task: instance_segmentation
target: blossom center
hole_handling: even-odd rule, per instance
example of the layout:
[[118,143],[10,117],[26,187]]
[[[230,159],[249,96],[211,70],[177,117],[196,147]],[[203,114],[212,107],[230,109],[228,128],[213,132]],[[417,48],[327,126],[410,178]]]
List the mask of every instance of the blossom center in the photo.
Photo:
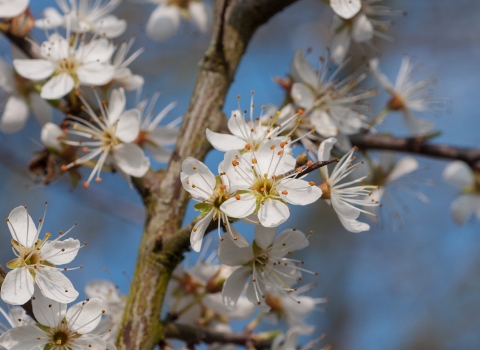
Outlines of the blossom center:
[[104,130],[102,134],[102,146],[105,147],[111,146],[112,147],[118,145],[120,142],[116,136],[115,135],[115,128],[114,126],[112,127]]
[[57,61],[57,72],[60,73],[66,73],[70,75],[75,75],[78,67],[80,66],[80,63],[73,57],[69,57]]
[[281,299],[278,297],[271,295],[266,295],[265,300],[266,305],[268,305],[271,309],[272,312],[278,313],[282,312],[283,309]]
[[260,195],[266,197],[273,195],[278,195],[278,194],[274,180],[268,179],[260,179],[256,181],[255,182],[251,188],[255,191]]
[[405,106],[403,98],[398,94],[394,94],[392,98],[388,103],[388,108],[392,110],[401,110],[405,108]]

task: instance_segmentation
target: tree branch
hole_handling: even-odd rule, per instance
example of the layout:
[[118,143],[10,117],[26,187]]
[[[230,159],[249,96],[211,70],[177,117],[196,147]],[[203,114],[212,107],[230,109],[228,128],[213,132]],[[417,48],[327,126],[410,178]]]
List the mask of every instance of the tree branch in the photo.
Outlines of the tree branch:
[[189,233],[180,229],[189,199],[188,193],[183,190],[179,176],[183,160],[189,156],[202,160],[211,147],[205,136],[206,127],[217,132],[225,121],[222,111],[224,100],[249,41],[257,28],[278,12],[297,0],[214,0],[215,20],[212,40],[202,63],[188,109],[184,116],[183,122],[173,154],[166,170],[162,176],[150,170],[143,179],[133,181],[147,208],[147,216],[130,292],[117,341],[117,349],[131,349],[148,350],[157,345],[165,336],[163,324],[159,320],[165,292],[173,270],[182,258],[182,253],[189,248]]
[[198,328],[188,325],[172,323],[166,323],[164,326],[166,338],[170,338],[196,343],[204,343],[209,344],[216,343],[240,345],[260,350],[261,349],[270,349],[272,343],[272,339],[263,339],[253,334],[229,333],[219,332]]
[[369,134],[358,134],[350,137],[351,143],[359,148],[363,150],[386,150],[402,152],[441,158],[448,160],[461,160],[467,163],[473,170],[480,171],[480,149],[467,148],[454,146],[430,143],[427,138],[423,137],[401,138],[397,138],[392,136],[388,136]]

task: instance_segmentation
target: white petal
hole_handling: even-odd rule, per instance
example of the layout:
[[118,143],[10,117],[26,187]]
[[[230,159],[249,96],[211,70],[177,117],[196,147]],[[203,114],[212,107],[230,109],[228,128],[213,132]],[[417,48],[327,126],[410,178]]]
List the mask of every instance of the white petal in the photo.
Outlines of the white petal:
[[345,59],[347,53],[349,49],[351,40],[351,36],[349,30],[346,28],[336,34],[332,42],[331,55],[331,59],[338,65],[342,63]]
[[221,263],[230,266],[240,266],[245,264],[254,259],[252,247],[250,245],[246,246],[239,246],[234,240],[231,235],[227,233],[222,236],[223,240],[219,242],[218,254],[218,258]]
[[[331,156],[331,151],[338,139],[334,138],[329,138],[322,141],[322,142],[319,147],[317,155],[319,161],[322,161],[329,160]],[[320,168],[323,178],[326,181],[329,177],[329,173],[328,168],[329,167],[325,166],[321,168]]]
[[354,41],[359,42],[363,42],[370,41],[373,37],[374,29],[372,24],[364,13],[362,13],[355,17],[353,22],[352,31],[352,37]]
[[30,103],[30,107],[34,116],[35,116],[37,120],[42,126],[51,120],[51,115],[52,107],[37,93],[31,92],[28,97]]
[[169,160],[173,151],[164,147],[154,145],[148,142],[144,144],[143,143],[143,147],[157,162],[164,163],[168,163]]
[[150,38],[157,40],[165,40],[169,38],[175,34],[180,24],[180,14],[176,6],[158,6],[153,12],[148,20],[146,28],[147,34]]
[[371,72],[374,79],[385,89],[391,93],[394,92],[394,88],[392,84],[386,76],[380,71],[379,66],[379,60],[378,58],[374,58],[369,61],[370,72]]
[[458,224],[462,225],[469,217],[469,216],[480,208],[480,197],[477,195],[470,195],[462,195],[453,201],[451,205],[451,209],[453,217]]
[[13,239],[17,240],[20,244],[26,247],[32,247],[36,241],[37,237],[37,229],[32,219],[28,213],[27,209],[23,206],[18,206],[11,211],[8,217],[8,226]]
[[[116,350],[115,346],[112,347],[108,346],[107,348],[107,342],[98,335],[92,334],[87,334],[73,340],[72,348],[75,349],[101,350]],[[111,344],[113,343],[108,343]]]
[[9,304],[18,305],[23,305],[30,299],[34,292],[34,280],[27,268],[17,268],[9,272],[8,272],[2,285],[1,292],[1,297],[3,301]]
[[48,99],[52,100],[61,98],[67,94],[73,89],[75,84],[73,78],[69,75],[65,73],[60,74],[55,76],[50,79],[42,88],[41,93],[41,98]]
[[207,294],[202,300],[202,302],[205,306],[214,311],[218,314],[229,318],[230,319],[244,319],[250,317],[255,310],[254,306],[246,297],[240,296],[237,302],[236,306],[233,310],[229,310],[224,304],[222,300],[222,293],[215,293],[211,294]]
[[49,343],[49,338],[46,333],[36,326],[32,325],[26,325],[11,329],[4,333],[0,337],[0,348],[4,349],[15,350],[42,350]]
[[391,182],[403,176],[416,170],[417,170],[419,165],[417,160],[415,158],[409,157],[404,157],[397,162],[392,170],[389,174],[387,180],[387,182]]
[[103,308],[104,308],[104,302],[99,298],[92,298],[86,301],[80,302],[70,307],[67,312],[66,317],[67,322],[70,329],[81,334],[87,334],[94,330],[100,322]]
[[134,141],[137,137],[140,130],[140,124],[141,112],[137,109],[130,109],[121,114],[119,118],[117,126],[115,132],[115,136],[119,138],[122,142],[129,143]]
[[25,11],[28,6],[29,2],[29,0],[9,0],[5,1],[0,2],[0,18],[13,17],[15,17],[19,15],[23,12]]
[[28,118],[29,111],[27,105],[25,101],[22,97],[15,95],[11,95],[8,99],[5,105],[3,114],[0,120],[0,131],[7,133],[13,133],[18,131],[23,128]]
[[311,313],[315,308],[316,303],[314,299],[310,297],[301,295],[302,296],[296,296],[293,298],[282,298],[282,304],[283,308],[289,315],[291,317],[297,318],[298,321],[300,321]]
[[200,31],[204,33],[207,32],[211,22],[211,18],[212,10],[210,6],[203,2],[197,2],[193,1],[195,2],[190,2],[188,7],[190,15],[194,23],[196,24]]
[[179,128],[175,127],[164,127],[158,126],[151,130],[148,136],[148,140],[158,145],[171,145],[175,144],[179,133]]
[[70,44],[68,40],[67,40],[58,33],[53,33],[48,37],[48,41],[41,44],[40,50],[43,58],[47,59],[55,66],[54,62],[58,62],[59,60],[68,59],[70,56]]
[[370,226],[367,224],[359,221],[355,219],[350,219],[339,215],[338,217],[340,221],[344,227],[347,231],[355,233],[367,231],[370,229]]
[[245,148],[246,142],[242,139],[241,139],[236,136],[228,134],[224,134],[213,132],[207,128],[206,131],[206,135],[207,139],[214,148],[220,151],[225,152],[232,150],[241,150]]
[[254,305],[256,308],[260,309],[261,312],[266,313],[270,311],[270,307],[265,303],[265,301],[260,294],[258,297],[257,296],[258,290],[256,294],[255,292],[254,283],[259,287],[261,291],[265,291],[266,287],[264,283],[259,279],[255,280],[257,282],[249,281],[246,292],[246,296],[250,303]]
[[42,127],[41,134],[41,140],[44,145],[48,148],[58,151],[62,151],[62,146],[60,140],[66,136],[63,131],[58,125],[49,122]]
[[77,59],[81,62],[85,63],[91,63],[96,62],[101,63],[105,63],[109,61],[115,50],[114,46],[108,39],[104,38],[93,40],[82,46],[76,51],[75,55]]
[[261,249],[265,250],[273,244],[276,233],[276,227],[274,228],[264,227],[260,225],[255,226],[255,233],[254,231],[256,245],[257,244]]
[[112,15],[104,17],[94,24],[94,28],[95,32],[99,34],[108,38],[115,38],[123,34],[126,29],[127,25],[126,20],[120,19]]
[[109,100],[108,111],[108,119],[110,124],[114,124],[118,119],[125,109],[126,104],[126,100],[125,93],[124,89],[120,88],[121,89],[115,89],[111,92]]
[[192,230],[190,239],[190,243],[194,251],[199,252],[201,248],[203,239],[205,232],[213,217],[214,212],[212,209],[207,215],[197,222]]
[[[285,157],[283,156],[283,152],[279,154],[282,149],[280,147],[280,141],[272,139],[262,144],[255,154],[257,161],[257,165],[262,177],[266,174],[269,179],[274,175],[281,175],[284,171]],[[274,147],[272,151],[272,147]],[[251,169],[249,172],[251,173]]]
[[325,111],[321,109],[317,109],[312,111],[310,116],[311,122],[316,132],[324,137],[328,137],[337,136],[339,132],[338,126],[330,114]]
[[310,62],[306,61],[304,52],[301,50],[297,50],[291,64],[291,70],[294,81],[297,82],[308,84],[311,88],[315,89],[317,87],[318,83],[317,75],[312,68]]
[[233,272],[225,282],[222,292],[222,296],[225,306],[229,309],[234,309],[248,279],[251,275],[252,271],[250,267],[240,267]]
[[264,203],[260,205],[260,209],[258,215],[259,220],[263,226],[268,227],[274,227],[279,225],[287,220],[290,214],[288,206],[279,200],[267,199]]
[[194,158],[189,157],[182,162],[182,168],[181,179],[184,187],[194,198],[203,199],[207,199],[211,196],[216,185],[216,180],[214,175],[206,165]]
[[50,76],[54,73],[55,67],[50,61],[42,59],[14,59],[13,64],[18,74],[25,78],[32,80],[41,80],[46,78]]
[[85,287],[85,291],[86,295],[90,298],[99,298],[103,300],[109,299],[113,299],[115,301],[120,300],[118,293],[117,288],[112,282],[104,280],[94,280],[87,283]]
[[349,219],[356,219],[360,215],[360,211],[357,209],[349,205],[340,197],[334,192],[336,191],[332,191],[331,194],[331,203],[338,216],[341,217]]
[[465,162],[461,161],[453,161],[445,168],[443,174],[443,178],[461,190],[467,187],[474,187],[475,181],[474,174],[472,170]]
[[66,315],[66,311],[67,307],[65,303],[56,302],[46,297],[42,294],[37,287],[33,296],[32,303],[33,312],[36,318],[39,323],[45,326],[51,327],[55,327],[59,325]]
[[144,154],[143,150],[138,146],[134,144],[119,144],[112,149],[113,158],[116,164],[122,171],[131,176],[136,177],[143,177],[148,170],[150,166],[150,162],[148,158]]
[[299,106],[304,108],[309,109],[312,107],[315,100],[315,97],[312,91],[309,87],[302,83],[294,83],[291,90],[291,96],[295,103]]
[[243,218],[248,216],[254,212],[256,208],[256,197],[251,194],[239,194],[240,198],[238,201],[234,196],[226,201],[220,206],[220,210],[222,211],[230,217],[235,218]]
[[423,135],[427,133],[433,129],[435,124],[432,122],[417,118],[407,107],[402,110],[403,114],[405,123],[408,130],[413,136]]
[[38,28],[46,29],[50,29],[58,27],[63,25],[64,21],[64,17],[54,8],[50,7],[44,9],[42,14],[44,18],[42,18],[35,20],[35,26]]
[[[307,181],[298,179],[287,179],[282,181],[277,186],[277,188],[280,196],[287,202],[291,204],[298,205],[307,205],[312,203],[318,200],[322,196],[322,191],[319,187],[315,185],[311,186]],[[287,194],[283,194],[282,191],[287,191]]]
[[360,0],[330,0],[330,5],[334,12],[339,16],[345,19],[349,19],[356,15],[360,10],[362,5]]
[[357,133],[363,126],[361,118],[361,114],[357,112],[352,110],[352,109],[341,106],[332,106],[330,109],[330,114],[334,119],[338,126],[338,128],[343,134],[347,135],[351,135]]
[[36,282],[41,291],[43,295],[50,299],[57,301],[61,303],[69,303],[73,301],[77,298],[79,293],[75,290],[70,280],[59,271],[55,268],[47,266],[42,266],[41,268],[37,269]]
[[6,92],[12,93],[14,90],[15,83],[14,70],[12,66],[6,62],[0,59],[0,88]]
[[80,66],[77,70],[77,74],[80,84],[85,85],[92,85],[99,86],[104,85],[110,82],[114,78],[115,69],[112,65],[99,62],[93,62]]
[[41,255],[43,259],[55,265],[61,265],[66,264],[72,261],[76,256],[81,245],[79,240],[71,238],[69,238],[62,241],[48,241],[42,246],[41,251]]
[[290,251],[294,251],[302,249],[308,246],[309,242],[304,233],[298,230],[288,229],[281,232],[275,240],[270,251],[271,254],[276,257],[281,257],[286,255]]

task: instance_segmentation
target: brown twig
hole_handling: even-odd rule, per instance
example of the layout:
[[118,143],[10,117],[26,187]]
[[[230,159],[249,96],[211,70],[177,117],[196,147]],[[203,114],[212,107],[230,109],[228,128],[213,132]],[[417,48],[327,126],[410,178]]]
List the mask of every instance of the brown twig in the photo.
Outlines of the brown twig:
[[248,345],[255,349],[270,349],[272,340],[266,339],[260,339],[253,334],[229,333],[219,332],[198,328],[188,325],[172,323],[166,323],[164,326],[166,338],[172,338],[190,342],[210,344],[214,343],[231,344],[247,346]]

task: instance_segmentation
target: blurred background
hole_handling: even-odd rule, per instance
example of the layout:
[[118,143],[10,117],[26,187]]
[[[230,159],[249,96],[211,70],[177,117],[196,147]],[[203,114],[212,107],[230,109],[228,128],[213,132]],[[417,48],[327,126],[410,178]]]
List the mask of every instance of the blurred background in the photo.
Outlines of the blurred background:
[[[480,223],[473,218],[460,228],[454,223],[449,208],[458,191],[440,178],[446,162],[420,157],[420,170],[407,177],[404,181],[429,198],[429,205],[420,201],[402,186],[390,189],[390,201],[394,206],[383,206],[379,224],[372,223],[371,231],[356,234],[345,231],[329,206],[321,202],[304,208],[295,208],[286,226],[306,231],[314,230],[310,247],[299,254],[308,268],[320,272],[317,277],[305,279],[318,285],[308,295],[329,298],[329,303],[318,308],[307,321],[317,327],[316,337],[324,332],[333,349],[479,349],[480,343]],[[13,135],[0,134],[0,216],[7,217],[11,209],[19,205],[27,205],[34,219],[43,215],[45,201],[50,202],[43,232],[54,232],[68,229],[75,221],[79,224],[70,235],[90,244],[79,252],[74,264],[83,264],[83,269],[66,273],[84,298],[83,288],[88,281],[98,278],[112,279],[124,294],[128,292],[143,226],[144,210],[138,194],[117,174],[104,174],[102,184],[92,183],[89,189],[73,188],[65,177],[45,187],[34,184],[27,172],[27,163],[39,148],[39,124],[31,117],[25,129]],[[407,16],[396,16],[388,34],[395,38],[395,42],[376,39],[376,46],[381,55],[381,69],[391,80],[395,79],[403,55],[407,54],[423,65],[417,75],[418,79],[433,76],[437,79],[434,95],[450,101],[444,113],[427,115],[443,133],[434,142],[470,147],[480,147],[478,104],[480,89],[480,2],[465,0],[447,0],[415,1],[387,0],[382,3],[396,10],[406,11]],[[275,17],[256,33],[241,64],[225,104],[225,114],[237,108],[236,94],[242,95],[242,104],[247,107],[250,90],[255,90],[255,104],[281,104],[285,93],[272,79],[276,76],[286,76],[295,50],[312,48],[311,61],[315,62],[318,55],[324,54],[333,37],[329,27],[333,11],[319,0],[301,0]],[[144,26],[155,5],[125,1],[115,12],[117,16],[128,20],[129,26],[122,39],[137,35],[134,48],[147,47],[146,51],[130,66],[133,72],[146,78],[142,96],[152,95],[157,89],[163,90],[154,111],[159,111],[173,100],[180,102],[166,122],[183,114],[187,108],[200,62],[210,39],[184,22],[181,31],[166,42],[154,42],[146,37]],[[0,228],[0,265],[13,258],[8,227],[4,224]],[[399,136],[407,134],[399,115],[391,114],[380,128]],[[38,17],[45,6],[56,6],[53,0],[32,1],[32,12]],[[215,169],[222,154],[212,151],[205,162]],[[373,100],[373,111],[380,111],[388,96],[381,94]],[[10,56],[8,43],[3,37],[0,41],[0,54],[8,60]],[[373,49],[355,46],[355,55],[360,58]],[[193,265],[197,256],[189,253],[185,264]],[[34,35],[41,42],[45,37],[43,31],[35,30]],[[129,93],[129,103],[133,108],[136,98],[135,93]],[[190,221],[196,214],[190,206],[186,220]],[[369,78],[365,86],[376,87],[376,83]],[[58,123],[62,117],[56,114],[55,119]],[[261,329],[272,329],[268,324]]]

